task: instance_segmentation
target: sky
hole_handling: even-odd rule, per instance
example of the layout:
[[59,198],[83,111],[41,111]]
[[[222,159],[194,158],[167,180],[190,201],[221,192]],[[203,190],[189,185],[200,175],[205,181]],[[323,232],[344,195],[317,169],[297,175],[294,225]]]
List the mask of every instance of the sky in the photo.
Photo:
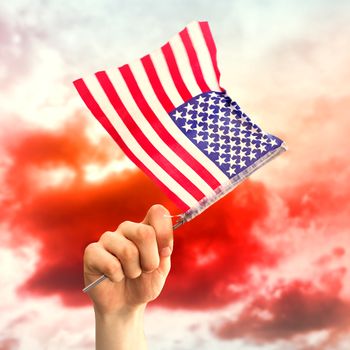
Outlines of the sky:
[[233,1],[60,1],[14,0],[0,5],[0,295],[0,350],[49,349],[87,350],[94,348],[94,319],[90,300],[82,292],[82,257],[85,245],[98,239],[105,230],[114,230],[122,220],[140,221],[150,205],[161,202],[174,214],[177,209],[153,183],[130,162],[86,108],[73,86],[72,81],[90,73],[127,63],[159,47],[193,20],[208,20],[217,46],[222,86],[250,117],[265,130],[283,139],[288,146],[288,151],[260,169],[231,193],[176,232],[171,272],[162,294],[147,310],[145,327],[150,349],[316,350],[346,350],[350,341],[350,264],[349,185],[350,79],[350,1],[281,1],[263,0]]

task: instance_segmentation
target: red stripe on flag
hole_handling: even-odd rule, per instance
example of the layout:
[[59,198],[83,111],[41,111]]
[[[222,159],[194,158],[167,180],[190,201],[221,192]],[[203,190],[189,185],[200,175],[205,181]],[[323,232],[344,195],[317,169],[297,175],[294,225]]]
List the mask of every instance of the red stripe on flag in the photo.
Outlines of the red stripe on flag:
[[217,59],[217,51],[216,47],[208,22],[199,22],[200,27],[207,46],[210,54],[213,65],[215,72],[218,84],[221,90],[222,91],[226,91],[220,85],[220,72],[218,68]]
[[192,98],[193,96],[191,95],[184,82],[179,71],[174,54],[172,50],[169,42],[162,46],[162,51],[168,66],[171,75],[175,85],[178,91],[184,102],[185,102]]
[[[102,71],[95,74],[98,80],[114,108],[124,123],[136,140],[149,156],[156,162],[177,182],[198,201],[204,197],[205,195],[186,177],[161,153],[157,149],[147,138],[131,116],[118,95],[107,75],[105,71]],[[136,95],[134,100],[137,100]]]
[[184,30],[179,33],[182,41],[184,45],[190,61],[190,63],[194,76],[199,87],[203,93],[206,92],[210,91],[210,89],[206,83],[204,79],[198,58],[189,35],[188,30],[186,27]]
[[164,89],[159,78],[151,58],[150,55],[145,55],[141,60],[143,66],[150,82],[155,93],[163,107],[167,112],[168,113],[175,109],[175,107],[169,98]]
[[128,87],[130,92],[134,97],[136,103],[144,116],[160,137],[170,148],[200,176],[207,182],[212,189],[216,189],[220,184],[212,174],[199,162],[181,145],[177,141],[167,130],[150,107],[143,95],[131,70],[129,65],[125,65],[119,69]]
[[73,82],[74,85],[82,99],[86,105],[95,117],[107,131],[123,151],[129,158],[137,166],[157,184],[164,192],[181,210],[185,211],[191,208],[185,203],[149,170],[134,154],[128,147],[124,142],[122,138],[115,129],[98,104],[94,98],[82,78]]

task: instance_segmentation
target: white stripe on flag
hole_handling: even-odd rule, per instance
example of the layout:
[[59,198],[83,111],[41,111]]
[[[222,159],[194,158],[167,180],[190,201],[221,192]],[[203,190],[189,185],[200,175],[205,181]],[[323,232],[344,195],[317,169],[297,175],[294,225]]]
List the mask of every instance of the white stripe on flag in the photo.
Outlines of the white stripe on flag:
[[170,73],[169,68],[166,61],[162,51],[160,49],[151,53],[150,56],[160,81],[165,91],[169,98],[172,102],[174,106],[178,106],[183,104],[184,102],[178,91]]
[[192,96],[196,96],[202,92],[197,83],[194,76],[189,59],[188,55],[183,43],[179,34],[171,38],[169,42],[173,51],[178,68],[185,84]]
[[207,46],[201,30],[199,22],[192,22],[187,26],[190,37],[198,58],[204,78],[207,84],[212,91],[221,91],[219,84],[218,84],[215,72],[211,58],[210,53]]
[[136,103],[123,77],[117,68],[106,70],[106,72],[112,84],[115,88],[122,102],[132,118],[142,131],[142,132],[146,137],[157,149],[168,160],[178,169],[179,169],[184,176],[205,194],[213,194],[214,192],[210,186],[186,163],[164,142],[153,128],[152,126],[144,116]]
[[95,76],[88,76],[83,79],[85,83],[98,104],[122,138],[125,143],[135,156],[167,187],[174,193],[184,202],[190,207],[194,206],[198,201],[189,193],[163,169],[149,156],[135,139],[115,110]]
[[[129,65],[141,91],[144,97],[155,113],[160,116],[159,120],[177,141],[183,147],[209,171],[216,179],[221,184],[225,184],[229,179],[217,166],[216,164],[212,162],[210,158],[206,157],[179,129],[160,103],[152,87],[141,62],[139,61],[135,61]],[[201,187],[200,189],[207,194]]]

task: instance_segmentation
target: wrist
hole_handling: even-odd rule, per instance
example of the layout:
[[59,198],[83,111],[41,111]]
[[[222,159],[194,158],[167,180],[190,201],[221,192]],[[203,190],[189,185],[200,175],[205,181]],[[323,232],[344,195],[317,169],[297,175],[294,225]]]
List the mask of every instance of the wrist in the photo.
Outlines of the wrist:
[[147,304],[141,304],[132,306],[126,305],[116,310],[104,310],[99,308],[94,305],[95,318],[104,322],[113,322],[124,321],[126,322],[133,319],[142,318]]
[[138,349],[142,350],[146,348],[146,342],[144,332],[144,323],[143,321],[146,304],[142,304],[134,307],[125,307],[122,309],[115,312],[100,312],[95,309],[96,331],[96,350],[120,350],[129,349],[127,350]]

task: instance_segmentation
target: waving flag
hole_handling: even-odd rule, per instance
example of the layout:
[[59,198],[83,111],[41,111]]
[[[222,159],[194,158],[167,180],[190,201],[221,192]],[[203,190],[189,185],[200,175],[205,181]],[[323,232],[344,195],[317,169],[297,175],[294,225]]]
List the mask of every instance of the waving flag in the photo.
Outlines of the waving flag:
[[184,213],[183,221],[190,220],[227,193],[258,168],[286,149],[282,140],[265,132],[251,120],[229,96],[219,84],[220,76],[216,58],[216,48],[209,26],[207,22],[192,22],[159,49],[129,64],[95,73],[74,81],[74,85],[87,106],[124,152],[134,163],[156,182]]

